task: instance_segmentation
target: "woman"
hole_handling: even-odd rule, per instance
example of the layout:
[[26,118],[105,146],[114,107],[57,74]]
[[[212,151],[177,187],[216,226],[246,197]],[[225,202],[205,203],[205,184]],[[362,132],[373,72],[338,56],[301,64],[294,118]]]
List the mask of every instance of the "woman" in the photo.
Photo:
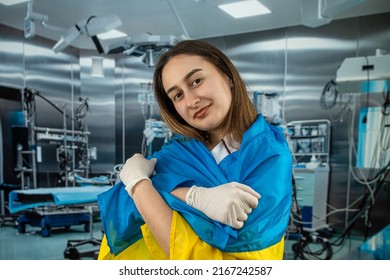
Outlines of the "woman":
[[173,132],[181,136],[157,152],[148,160],[138,154],[130,158],[123,167],[120,176],[122,183],[98,197],[106,237],[102,244],[98,259],[282,259],[284,247],[283,236],[288,223],[291,203],[291,156],[285,140],[279,129],[267,124],[262,116],[258,115],[251,101],[244,83],[233,64],[220,50],[205,42],[195,40],[181,41],[161,57],[156,66],[154,76],[154,89],[163,119]]

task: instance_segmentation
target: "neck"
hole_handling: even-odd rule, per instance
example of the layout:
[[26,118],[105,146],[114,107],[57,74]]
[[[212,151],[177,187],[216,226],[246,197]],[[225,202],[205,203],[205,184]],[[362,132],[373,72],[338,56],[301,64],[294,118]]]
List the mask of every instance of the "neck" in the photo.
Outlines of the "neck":
[[224,138],[224,135],[222,134],[218,134],[212,133],[214,134],[209,134],[209,140],[206,144],[206,145],[210,151],[211,150]]

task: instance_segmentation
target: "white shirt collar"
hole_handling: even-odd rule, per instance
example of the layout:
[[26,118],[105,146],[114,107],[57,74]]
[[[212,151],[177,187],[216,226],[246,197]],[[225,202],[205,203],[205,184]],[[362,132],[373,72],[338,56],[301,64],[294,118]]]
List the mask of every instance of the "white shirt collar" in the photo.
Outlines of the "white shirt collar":
[[[238,150],[234,148],[229,145],[227,141],[225,141],[224,140],[225,144],[223,143],[223,140],[222,139],[211,151],[211,152],[215,159],[218,165],[227,155],[234,152]],[[227,148],[226,149],[225,145],[226,144]]]

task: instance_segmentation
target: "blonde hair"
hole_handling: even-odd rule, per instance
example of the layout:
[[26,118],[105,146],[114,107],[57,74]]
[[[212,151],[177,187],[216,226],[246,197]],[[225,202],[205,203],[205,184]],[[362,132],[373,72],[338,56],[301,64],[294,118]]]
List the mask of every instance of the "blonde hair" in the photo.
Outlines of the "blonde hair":
[[186,40],[180,42],[161,56],[158,61],[155,68],[153,80],[155,96],[159,106],[162,118],[173,132],[187,137],[194,138],[205,143],[205,144],[210,140],[207,131],[203,131],[191,126],[179,115],[164,89],[162,81],[162,73],[165,66],[173,57],[180,55],[190,55],[202,57],[207,61],[212,64],[222,73],[227,75],[232,84],[232,102],[227,116],[223,123],[229,144],[237,148],[237,144],[241,143],[244,132],[250,127],[257,117],[257,112],[250,98],[245,84],[239,73],[228,57],[222,51],[210,44],[206,42],[198,40]]

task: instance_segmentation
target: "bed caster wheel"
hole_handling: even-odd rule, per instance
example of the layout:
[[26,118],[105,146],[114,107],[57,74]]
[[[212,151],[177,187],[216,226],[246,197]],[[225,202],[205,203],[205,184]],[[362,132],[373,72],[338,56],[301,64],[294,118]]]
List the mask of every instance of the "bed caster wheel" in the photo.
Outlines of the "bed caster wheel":
[[80,257],[79,253],[77,249],[73,247],[68,247],[64,252],[64,257],[67,259],[73,260],[77,260],[81,258]]
[[49,227],[45,226],[46,227],[43,227],[41,231],[41,235],[44,237],[49,237],[51,234],[51,229]]
[[19,233],[25,233],[26,231],[26,225],[21,223],[18,223],[17,228]]
[[51,229],[47,222],[45,218],[42,218],[41,221],[41,235],[44,237],[49,237],[51,234]]

